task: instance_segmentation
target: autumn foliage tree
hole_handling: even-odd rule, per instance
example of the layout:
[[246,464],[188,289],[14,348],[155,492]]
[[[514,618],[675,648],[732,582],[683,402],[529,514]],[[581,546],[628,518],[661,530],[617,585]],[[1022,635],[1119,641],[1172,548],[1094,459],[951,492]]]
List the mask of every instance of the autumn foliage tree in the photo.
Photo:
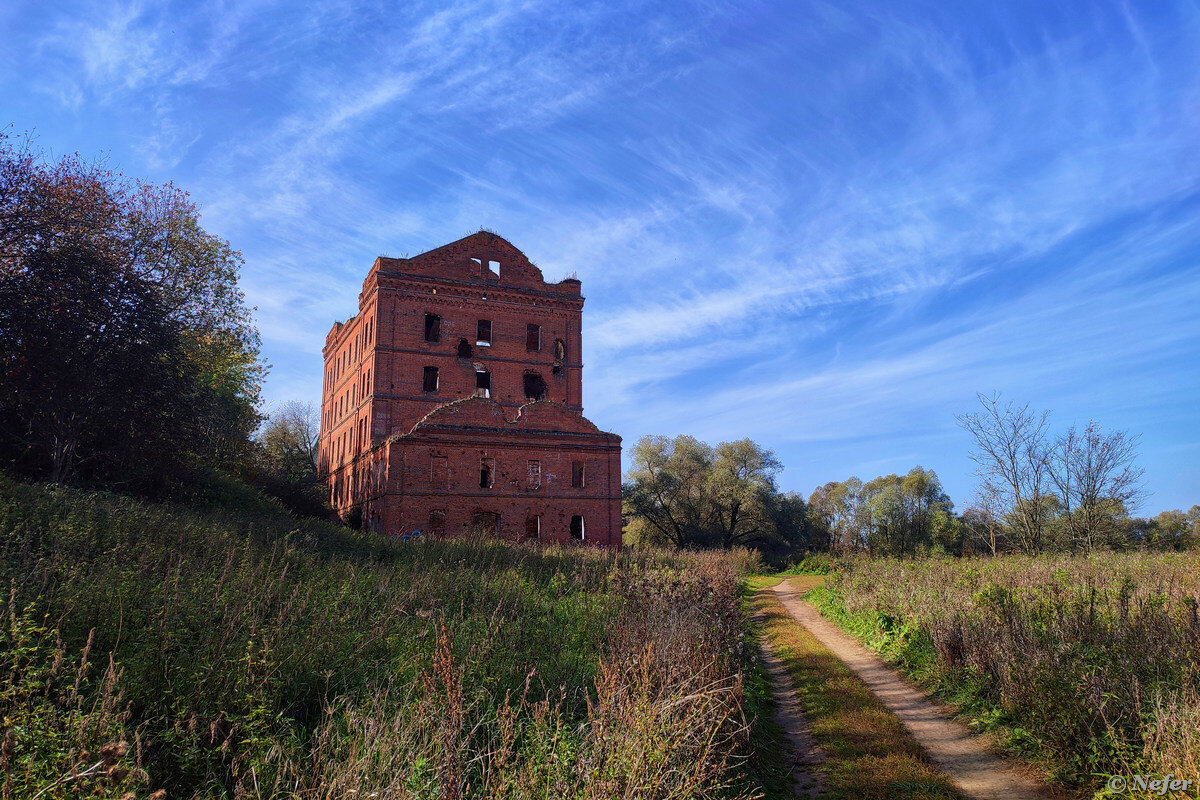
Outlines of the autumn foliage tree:
[[257,410],[263,370],[257,333],[237,281],[243,259],[227,242],[202,230],[197,209],[184,192],[170,184],[155,186],[135,181],[74,155],[50,164],[23,142],[5,136],[0,141],[0,457],[11,470],[37,478],[154,492],[168,491],[200,466],[237,466],[260,419]]

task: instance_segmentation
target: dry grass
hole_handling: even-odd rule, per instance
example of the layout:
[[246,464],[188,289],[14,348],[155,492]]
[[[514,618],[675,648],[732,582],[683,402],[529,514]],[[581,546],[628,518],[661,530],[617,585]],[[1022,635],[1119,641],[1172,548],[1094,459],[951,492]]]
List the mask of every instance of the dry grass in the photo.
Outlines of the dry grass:
[[[591,548],[530,548],[472,539],[404,545],[256,507],[214,509],[210,514],[109,495],[15,484],[0,477],[0,581],[14,588],[9,622],[0,633],[0,798],[75,797],[82,787],[115,800],[131,787],[181,798],[472,798],[730,798],[754,794],[743,686],[747,664],[738,577],[755,562],[749,553],[602,552]],[[108,673],[70,665],[111,663]]]
[[992,559],[854,560],[813,598],[824,613],[928,687],[963,708],[981,728],[998,731],[1017,752],[1035,760],[1064,785],[1089,792],[1099,788],[1107,774],[1164,774],[1200,778],[1200,623],[1200,554],[1099,553],[1088,556],[1008,556]]
[[[803,709],[810,722],[813,736],[828,757],[820,767],[832,796],[842,798],[912,799],[960,797],[947,778],[928,762],[922,748],[907,734],[901,722],[884,707],[848,668],[789,615],[771,590],[757,592],[752,603],[762,622],[762,635],[788,669]],[[791,580],[800,589],[812,588],[823,580],[823,576],[802,576]]]

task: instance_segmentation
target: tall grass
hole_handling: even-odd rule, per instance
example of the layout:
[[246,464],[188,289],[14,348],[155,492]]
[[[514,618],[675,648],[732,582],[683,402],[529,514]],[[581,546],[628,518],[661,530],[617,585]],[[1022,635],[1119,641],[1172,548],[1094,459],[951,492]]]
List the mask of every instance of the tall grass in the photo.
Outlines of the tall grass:
[[728,797],[753,790],[742,764],[748,746],[742,686],[744,664],[738,557],[517,547],[481,538],[404,545],[315,521],[298,521],[251,498],[205,510],[145,504],[118,496],[18,484],[0,477],[0,564],[12,598],[0,647],[3,663],[0,797],[122,796],[160,791],[169,796],[451,798],[486,797]]
[[1172,773],[1178,776],[1200,776],[1200,706],[1197,695],[1200,685],[1200,554],[1101,554],[1086,556],[1001,557],[993,559],[853,560],[814,598],[824,610],[920,678],[974,708],[984,722],[1002,722],[1029,751],[1047,755],[1059,778],[1072,785],[1094,786],[1097,774]]

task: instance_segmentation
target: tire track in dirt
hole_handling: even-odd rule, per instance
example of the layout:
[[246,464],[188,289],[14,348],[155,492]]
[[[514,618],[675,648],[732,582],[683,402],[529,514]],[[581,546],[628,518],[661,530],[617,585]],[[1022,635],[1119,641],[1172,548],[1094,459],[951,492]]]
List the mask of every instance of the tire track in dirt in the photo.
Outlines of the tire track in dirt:
[[914,688],[879,658],[824,619],[815,608],[801,599],[801,594],[785,581],[772,588],[788,613],[855,673],[893,714],[900,719],[914,739],[924,748],[933,763],[944,772],[962,793],[973,800],[1047,800],[1054,796],[1045,786],[1020,771],[1014,763],[992,751],[963,724],[957,721],[920,691]]
[[792,780],[792,791],[796,797],[817,798],[825,786],[811,768],[824,760],[824,755],[815,742],[810,732],[809,724],[796,697],[796,692],[785,666],[774,653],[770,646],[763,642],[760,646],[760,657],[771,682],[772,692],[776,706],[774,715],[776,723],[783,729],[785,742],[791,755],[787,762]]

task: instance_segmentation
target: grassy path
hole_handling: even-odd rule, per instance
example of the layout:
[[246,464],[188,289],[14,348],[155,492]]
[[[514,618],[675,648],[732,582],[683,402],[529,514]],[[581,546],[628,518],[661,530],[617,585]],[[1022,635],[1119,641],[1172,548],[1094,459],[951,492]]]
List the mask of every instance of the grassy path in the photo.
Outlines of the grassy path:
[[[863,682],[788,613],[776,592],[770,589],[778,580],[756,579],[750,586],[758,590],[753,599],[754,610],[760,625],[762,645],[772,651],[784,669],[811,736],[822,755],[818,763],[801,765],[815,776],[823,793],[818,796],[840,800],[959,800],[963,798],[946,776],[931,765],[920,745],[908,735],[902,723],[875,698]],[[813,576],[790,578],[790,591],[807,591],[823,579]]]
[[[1013,764],[990,750],[964,726],[906,682],[890,667],[827,621],[801,597],[821,579],[795,578],[773,586],[774,602],[801,631],[790,631],[777,620],[768,624],[773,641],[788,665],[805,711],[812,720],[817,742],[831,754],[827,768],[832,789],[856,789],[841,795],[868,797],[965,797],[974,800],[1018,800],[1050,797],[1042,785],[1019,771]],[[765,599],[761,603],[768,610],[773,604]],[[938,769],[925,762],[925,754]]]
[[[825,783],[816,767],[825,760],[825,754],[816,743],[811,731],[811,725],[802,710],[786,665],[775,652],[774,647],[765,637],[759,641],[759,655],[771,684],[771,691],[775,704],[774,721],[782,730],[785,755],[781,760],[789,775],[791,794],[797,798],[818,798],[825,789]],[[757,578],[751,580],[752,587],[763,592],[776,583],[779,579]],[[768,622],[766,613],[761,610],[755,616],[756,623],[763,626]]]

